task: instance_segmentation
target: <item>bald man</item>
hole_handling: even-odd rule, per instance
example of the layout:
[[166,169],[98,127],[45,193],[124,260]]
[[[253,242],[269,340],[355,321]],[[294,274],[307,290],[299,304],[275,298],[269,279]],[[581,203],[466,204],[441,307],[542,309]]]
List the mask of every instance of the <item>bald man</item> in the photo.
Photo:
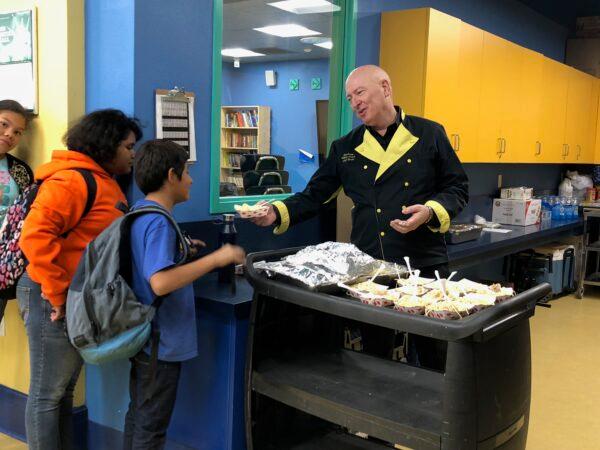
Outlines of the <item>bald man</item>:
[[342,188],[353,202],[351,242],[363,251],[376,258],[403,263],[403,256],[410,256],[412,267],[420,269],[423,276],[432,276],[436,269],[443,276],[448,274],[448,261],[444,234],[448,229],[450,222],[464,207],[468,200],[468,179],[441,125],[426,119],[408,115],[394,105],[390,78],[384,70],[374,65],[366,65],[352,71],[346,81],[346,97],[357,117],[364,123],[333,143],[326,161],[315,173],[304,190],[283,201],[274,202],[266,216],[253,221],[260,226],[276,225],[275,234],[282,234],[291,226],[315,216],[323,205],[333,199]]

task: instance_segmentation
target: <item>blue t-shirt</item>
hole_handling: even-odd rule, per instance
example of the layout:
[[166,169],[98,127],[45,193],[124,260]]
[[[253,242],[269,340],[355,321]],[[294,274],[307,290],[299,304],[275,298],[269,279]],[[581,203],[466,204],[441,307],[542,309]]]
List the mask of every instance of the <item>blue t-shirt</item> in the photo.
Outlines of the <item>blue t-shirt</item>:
[[[157,298],[150,287],[150,278],[156,273],[174,266],[179,259],[179,252],[176,231],[165,216],[149,213],[135,219],[131,228],[131,239],[132,261],[133,266],[132,287],[138,299],[145,304],[150,304]],[[198,355],[193,285],[191,284],[171,293],[163,299],[162,304],[158,310],[153,322],[160,332],[160,338],[158,358],[165,361],[185,361]],[[146,205],[161,206],[154,202],[146,200],[140,200],[134,205],[134,209]],[[149,342],[143,350],[150,355],[151,345]]]

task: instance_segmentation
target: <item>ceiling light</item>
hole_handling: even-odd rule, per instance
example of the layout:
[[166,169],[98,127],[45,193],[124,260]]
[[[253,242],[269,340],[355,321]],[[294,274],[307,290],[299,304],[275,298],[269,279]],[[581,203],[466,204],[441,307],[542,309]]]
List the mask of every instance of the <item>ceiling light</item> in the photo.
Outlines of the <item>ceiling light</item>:
[[303,26],[295,24],[286,24],[284,25],[277,25],[258,28],[254,28],[254,30],[264,33],[281,37],[295,37],[315,35],[320,35],[321,33],[317,31],[311,30]]
[[242,48],[230,48],[228,49],[222,49],[221,54],[225,56],[237,58],[243,57],[247,57],[266,56],[261,53],[254,52],[250,50]]
[[330,40],[322,42],[313,44],[313,45],[321,47],[327,49],[332,49],[333,45],[332,41]]
[[331,2],[324,0],[288,0],[284,1],[280,1],[267,4],[269,5],[295,14],[327,13],[340,11],[340,7],[331,3]]

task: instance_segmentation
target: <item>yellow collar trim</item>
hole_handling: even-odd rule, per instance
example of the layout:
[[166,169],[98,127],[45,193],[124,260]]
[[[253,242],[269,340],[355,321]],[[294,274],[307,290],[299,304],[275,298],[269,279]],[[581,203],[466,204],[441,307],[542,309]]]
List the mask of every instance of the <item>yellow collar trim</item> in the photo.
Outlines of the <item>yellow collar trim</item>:
[[[365,130],[362,143],[355,149],[358,153],[376,163],[380,165],[376,176],[376,180],[380,178],[383,174],[401,158],[418,142],[419,138],[411,134],[401,122],[386,151],[384,150],[377,140],[371,134],[366,128]],[[404,113],[402,110],[402,116],[404,120]]]

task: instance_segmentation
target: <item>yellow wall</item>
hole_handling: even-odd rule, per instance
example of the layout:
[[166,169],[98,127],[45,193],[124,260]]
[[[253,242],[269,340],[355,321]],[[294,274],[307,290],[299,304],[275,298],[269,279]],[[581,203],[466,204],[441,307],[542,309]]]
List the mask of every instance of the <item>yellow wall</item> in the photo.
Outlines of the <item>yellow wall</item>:
[[[82,0],[2,0],[0,10],[7,11],[37,7],[38,65],[38,117],[33,120],[27,133],[15,155],[24,158],[34,169],[42,163],[49,161],[52,150],[62,148],[62,136],[70,124],[85,112],[84,5]],[[19,316],[16,301],[10,301],[5,316],[6,335],[0,338],[0,384],[27,394],[29,386],[29,360],[27,340],[23,324]],[[75,401],[78,406],[84,402],[83,376],[77,389]]]

